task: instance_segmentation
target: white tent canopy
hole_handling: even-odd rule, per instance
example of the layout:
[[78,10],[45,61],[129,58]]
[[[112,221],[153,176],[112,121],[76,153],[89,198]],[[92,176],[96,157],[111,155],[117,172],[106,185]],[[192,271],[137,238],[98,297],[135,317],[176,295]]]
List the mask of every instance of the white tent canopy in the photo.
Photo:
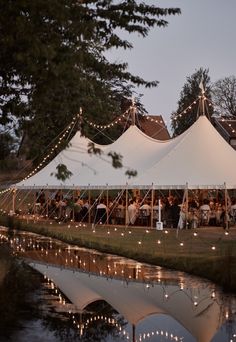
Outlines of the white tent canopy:
[[[197,189],[202,188],[217,189],[225,187],[229,188],[236,188],[236,152],[220,135],[205,116],[200,116],[196,122],[186,131],[176,138],[166,141],[159,141],[144,134],[136,126],[132,126],[112,144],[106,145],[94,145],[102,150],[102,155],[87,154],[89,140],[78,133],[72,139],[68,147],[60,153],[47,165],[37,173],[31,177],[14,185],[15,189],[46,189],[63,189],[115,189],[130,188],[179,189],[184,188]],[[65,164],[72,173],[72,176],[63,182],[55,176],[57,164]],[[111,163],[111,158],[107,156],[109,152],[115,152],[122,155],[123,168],[114,168]],[[125,173],[127,169],[136,170],[138,174],[136,177],[129,178]]]
[[[90,273],[82,272],[42,263],[30,262],[30,266],[37,270],[52,280],[70,300],[81,311],[89,304],[97,300],[104,300],[108,303],[127,319],[131,323],[135,325],[150,315],[163,313],[172,317],[190,332],[195,337],[197,342],[210,342],[221,326],[225,319],[222,314],[222,309],[218,303],[218,298],[212,298],[210,288],[205,286],[196,288],[196,292],[198,300],[198,306],[193,305],[193,288],[188,288],[183,291],[180,290],[178,285],[166,285],[164,290],[162,284],[153,284],[147,289],[142,282],[130,281],[128,285],[124,287],[124,281],[116,279],[110,279]],[[168,295],[168,300],[165,300],[165,289],[167,289]]]

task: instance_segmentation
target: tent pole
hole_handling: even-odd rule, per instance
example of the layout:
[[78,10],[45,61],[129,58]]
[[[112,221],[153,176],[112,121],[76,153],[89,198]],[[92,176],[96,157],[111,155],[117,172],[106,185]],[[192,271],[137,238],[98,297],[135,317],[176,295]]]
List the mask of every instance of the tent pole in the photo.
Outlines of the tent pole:
[[89,209],[89,213],[88,211],[89,215],[88,220],[89,222],[87,223],[91,224],[91,191],[92,190],[88,189],[88,195]]
[[15,209],[16,199],[16,190],[14,187],[13,191],[12,204],[12,211],[14,215],[15,213],[15,211],[16,207]]
[[[183,197],[182,202],[182,208],[181,208],[182,210],[186,197],[186,190],[188,189],[185,188]],[[179,223],[178,223],[176,231],[176,236],[178,239],[179,229]]]
[[36,213],[36,205],[38,197],[38,193],[36,190],[36,194],[34,196],[33,213],[34,216]]
[[226,183],[224,183],[224,187],[225,191],[224,193],[225,201],[225,228],[227,231],[229,227],[228,220],[228,203],[227,190]]
[[127,228],[128,220],[128,188],[126,188],[126,194],[125,209],[125,225]]
[[107,209],[106,222],[107,226],[109,222],[109,200],[108,196],[109,192],[108,187],[107,185],[106,196],[106,203]]
[[153,227],[153,212],[154,198],[154,191],[153,184],[152,184],[151,199],[151,214],[150,227]]
[[49,192],[47,189],[46,194],[46,216],[48,220],[49,212]]
[[75,208],[74,203],[75,205],[76,194],[75,190],[72,190],[72,196],[73,202],[72,213],[72,217],[73,223],[75,220]]
[[188,229],[188,212],[189,202],[188,204],[189,200],[189,198],[188,194],[189,196],[188,191],[188,183],[186,183],[186,227],[184,228]]
[[135,326],[136,325],[132,324],[132,342],[135,342],[136,341],[135,334],[136,334],[135,330]]

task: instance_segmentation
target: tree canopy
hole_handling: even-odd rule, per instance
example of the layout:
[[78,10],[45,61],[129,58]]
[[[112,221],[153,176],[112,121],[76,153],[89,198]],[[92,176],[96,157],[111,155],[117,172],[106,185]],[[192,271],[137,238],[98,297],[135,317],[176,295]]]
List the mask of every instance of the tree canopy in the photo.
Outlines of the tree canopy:
[[204,106],[207,112],[205,114],[211,117],[213,111],[211,105],[211,93],[209,71],[210,70],[201,68],[195,71],[192,75],[187,77],[186,83],[184,85],[180,94],[180,98],[178,102],[178,106],[177,111],[172,113],[171,118],[171,126],[173,131],[173,135],[176,136],[182,133],[187,129],[195,122],[197,118],[201,113],[201,107],[203,103],[200,98],[201,94],[200,87],[203,86],[204,88]]
[[215,113],[221,116],[232,116],[236,117],[236,77],[234,76],[230,76],[221,79],[215,82],[212,87],[212,95],[214,106]]
[[67,125],[82,106],[88,119],[95,118],[101,122],[105,122],[112,119],[111,112],[115,117],[120,111],[120,107],[124,99],[131,96],[133,86],[155,87],[159,83],[155,80],[147,81],[128,72],[126,63],[110,63],[104,55],[107,50],[113,48],[132,49],[132,43],[122,38],[122,32],[137,33],[142,37],[147,36],[150,29],[156,26],[165,27],[168,23],[164,18],[170,15],[180,14],[180,8],[162,8],[133,0],[16,0],[0,0],[1,15],[0,20],[0,109],[1,115],[0,124],[5,125],[11,121],[12,116],[17,118],[19,128],[27,133],[30,143],[30,157],[37,155]]

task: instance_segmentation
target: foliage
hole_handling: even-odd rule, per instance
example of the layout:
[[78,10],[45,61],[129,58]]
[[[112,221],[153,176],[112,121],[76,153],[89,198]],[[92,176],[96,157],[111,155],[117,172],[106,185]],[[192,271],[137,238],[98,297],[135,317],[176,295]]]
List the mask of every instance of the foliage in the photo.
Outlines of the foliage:
[[90,154],[94,154],[101,155],[102,153],[101,149],[95,146],[96,145],[92,142],[89,142],[88,145],[88,153]]
[[126,63],[110,63],[105,56],[105,52],[112,48],[132,49],[132,44],[122,37],[122,32],[137,33],[142,37],[146,37],[153,26],[164,27],[168,24],[164,17],[181,13],[179,8],[160,8],[156,6],[133,0],[126,1],[120,0],[60,0],[39,0],[35,1],[27,0],[10,1],[0,0],[1,9],[0,26],[0,108],[1,116],[0,123],[4,125],[10,122],[12,115],[18,119],[20,129],[27,133],[30,148],[28,157],[33,158],[41,152],[59,133],[78,111],[80,107],[84,108],[86,116],[90,119],[96,117],[106,122],[112,120],[111,113],[115,116],[120,112],[120,106],[123,99],[131,96],[133,85],[149,87],[157,86],[158,81],[147,81],[138,76],[133,75],[128,71]]
[[124,173],[130,178],[132,177],[136,177],[138,173],[137,174],[137,170],[129,169]]
[[232,116],[236,117],[236,77],[234,76],[230,76],[221,79],[215,82],[212,87],[212,95],[214,106],[215,113],[221,116]]
[[112,158],[112,166],[115,168],[121,168],[122,166],[122,157],[123,159],[122,155],[115,152],[110,151],[108,154],[108,156]]
[[7,158],[11,153],[14,147],[14,140],[12,136],[7,132],[5,133],[0,133],[0,160],[3,160]]
[[[192,106],[191,111],[184,112],[186,108],[190,106],[194,101],[198,101],[200,94],[200,90],[199,86],[202,79],[205,91],[205,95],[210,101],[211,99],[210,83],[209,70],[201,68],[191,75],[187,77],[187,80],[182,89],[178,103],[178,107],[176,112],[172,113],[171,118],[171,126],[173,131],[173,135],[176,136],[182,133],[192,125],[196,120],[199,114],[201,114],[200,102],[196,105]],[[210,118],[212,115],[212,108],[208,107],[208,114]],[[208,104],[205,100],[206,107]]]
[[53,176],[53,175],[59,180],[63,181],[63,182],[67,179],[71,177],[73,174],[72,172],[68,170],[67,166],[64,164],[58,164],[56,167],[57,172],[56,173],[52,173],[49,175]]
[[38,278],[32,273],[30,268],[22,263],[11,255],[10,251],[7,245],[0,245],[0,259],[1,269],[4,264],[8,266],[4,278],[0,284],[0,312],[1,316],[0,325],[0,339],[8,337],[13,333],[15,329],[18,329],[21,325],[20,321],[24,319],[28,314],[28,319],[32,315],[35,304],[31,297],[29,302],[30,295],[39,285]]

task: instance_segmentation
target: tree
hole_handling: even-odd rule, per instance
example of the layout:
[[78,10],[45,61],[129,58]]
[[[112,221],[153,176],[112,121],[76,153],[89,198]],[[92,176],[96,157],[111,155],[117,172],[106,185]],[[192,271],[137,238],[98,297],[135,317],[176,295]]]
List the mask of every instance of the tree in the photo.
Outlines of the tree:
[[14,142],[15,142],[13,138],[8,132],[3,132],[5,133],[0,133],[0,161],[4,160],[6,158],[10,155],[14,148]]
[[133,86],[143,85],[147,87],[157,87],[158,81],[147,81],[128,72],[126,63],[112,63],[107,60],[104,54],[108,49],[115,48],[132,49],[132,44],[118,35],[119,30],[131,33],[138,33],[143,37],[148,35],[150,28],[157,26],[164,27],[168,24],[163,18],[169,15],[181,14],[179,8],[160,8],[156,6],[133,0],[39,0],[35,1],[27,0],[0,0],[1,15],[0,20],[0,109],[1,115],[0,124],[8,124],[13,114],[18,119],[19,127],[27,133],[30,144],[30,150],[29,157],[35,157],[53,140],[79,110],[80,107],[84,108],[86,117],[90,120],[95,117],[100,118],[100,123],[112,120],[111,113],[115,116],[120,112],[120,104],[123,99],[131,96]]
[[202,103],[201,102],[199,97],[201,93],[199,86],[202,81],[205,93],[204,92],[204,96],[209,100],[204,100],[205,109],[207,110],[207,113],[211,118],[212,114],[212,107],[208,106],[210,102],[207,101],[211,100],[210,83],[210,78],[208,74],[209,70],[201,68],[199,70],[195,71],[195,73],[188,77],[186,82],[184,85],[180,94],[180,98],[178,102],[178,107],[177,111],[172,113],[171,118],[171,126],[173,131],[173,135],[176,136],[182,133],[187,129],[195,122],[197,118],[200,113],[201,108],[200,107]]
[[234,76],[230,76],[221,79],[215,82],[212,87],[212,97],[216,114],[226,116],[232,116],[236,117],[236,77]]

